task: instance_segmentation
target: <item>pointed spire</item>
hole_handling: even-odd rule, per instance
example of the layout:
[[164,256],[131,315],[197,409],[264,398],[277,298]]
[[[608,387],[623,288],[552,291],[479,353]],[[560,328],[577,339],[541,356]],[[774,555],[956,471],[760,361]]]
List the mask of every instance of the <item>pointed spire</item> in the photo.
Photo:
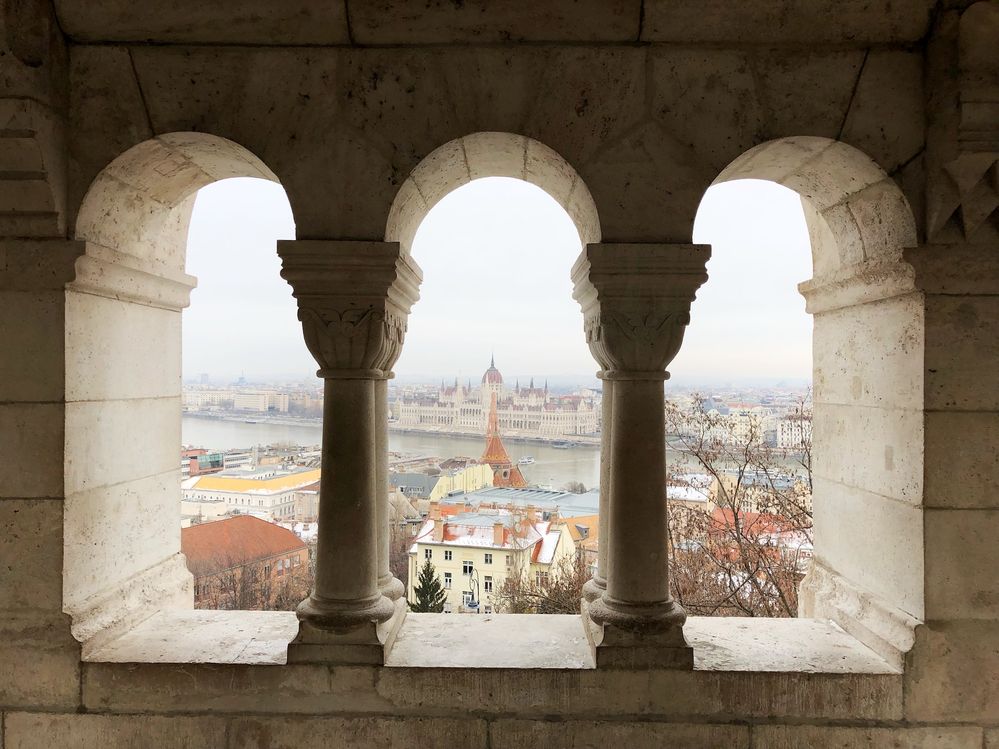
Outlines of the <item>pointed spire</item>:
[[493,351],[491,354],[491,362],[490,366],[491,368],[495,368],[495,364],[494,353]]
[[498,424],[497,401],[496,394],[494,391],[491,395],[490,409],[487,426],[487,440],[494,437],[499,438],[499,432]]
[[534,385],[534,379],[532,375],[530,382],[530,389],[533,390],[535,386]]

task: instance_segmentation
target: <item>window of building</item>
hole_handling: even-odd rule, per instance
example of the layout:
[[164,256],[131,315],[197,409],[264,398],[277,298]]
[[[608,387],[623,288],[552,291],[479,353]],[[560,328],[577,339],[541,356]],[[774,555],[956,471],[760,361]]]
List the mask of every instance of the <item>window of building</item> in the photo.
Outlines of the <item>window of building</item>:
[[512,555],[508,554],[505,557],[505,562],[506,566],[511,566],[513,562],[512,557]]
[[488,565],[493,563],[493,557],[492,553],[485,553],[484,558],[484,563]]
[[493,590],[493,580],[492,576],[485,576],[483,583],[483,588],[486,593],[491,593]]
[[462,591],[462,599],[463,605],[467,605],[473,600],[473,596],[471,591]]
[[464,560],[462,563],[462,575],[468,575],[472,573],[473,567],[473,562],[469,560]]
[[547,583],[548,579],[548,573],[543,571],[536,571],[536,584],[541,585]]
[[428,548],[424,550],[424,557],[427,561],[428,560],[432,559],[433,554],[433,550],[429,548]]
[[452,573],[448,572],[444,572],[444,589],[451,589],[452,585]]
[[453,552],[450,550],[445,550],[444,553],[444,557],[445,561],[451,561],[453,556]]

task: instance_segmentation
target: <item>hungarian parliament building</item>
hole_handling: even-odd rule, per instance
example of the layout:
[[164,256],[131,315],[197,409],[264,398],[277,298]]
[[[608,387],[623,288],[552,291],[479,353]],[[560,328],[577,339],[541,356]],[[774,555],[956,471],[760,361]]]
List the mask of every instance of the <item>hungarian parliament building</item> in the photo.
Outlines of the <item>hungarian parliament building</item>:
[[392,406],[399,428],[448,433],[482,435],[486,428],[492,399],[495,395],[500,430],[508,436],[557,440],[564,438],[595,435],[599,428],[599,407],[594,397],[583,395],[552,395],[546,383],[544,387],[535,387],[533,379],[528,387],[507,388],[493,360],[482,377],[480,387],[475,388],[457,383],[450,386],[441,386],[435,394],[400,397]]

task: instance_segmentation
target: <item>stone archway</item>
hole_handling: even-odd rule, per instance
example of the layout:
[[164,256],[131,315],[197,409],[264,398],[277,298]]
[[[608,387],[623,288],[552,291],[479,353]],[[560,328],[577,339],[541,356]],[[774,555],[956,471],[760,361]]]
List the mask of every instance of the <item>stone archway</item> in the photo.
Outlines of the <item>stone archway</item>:
[[853,147],[827,138],[795,137],[766,142],[746,152],[723,170],[713,184],[742,179],[766,179],[794,190],[801,198],[812,249],[813,279],[798,285],[814,321],[813,350],[814,424],[813,428],[815,560],[802,586],[800,612],[805,617],[830,618],[899,667],[913,640],[913,628],[923,616],[923,307],[911,267],[903,259],[903,250],[917,245],[916,221],[899,187],[872,159]]
[[450,141],[427,155],[413,170],[401,186],[389,212],[385,233],[386,241],[400,241],[404,251],[408,252],[420,223],[434,205],[451,191],[473,180],[488,177],[510,177],[524,180],[541,188],[556,200],[575,223],[582,245],[601,241],[600,224],[596,206],[588,188],[572,166],[561,156],[546,145],[525,136],[501,132],[479,132]]
[[66,286],[65,380],[66,386],[63,608],[71,616],[74,636],[84,644],[84,656],[112,636],[159,610],[193,606],[192,579],[181,554],[178,514],[177,451],[180,441],[181,313],[197,280],[184,273],[188,225],[198,189],[214,181],[240,176],[278,181],[272,171],[244,147],[223,138],[203,133],[170,133],[142,142],[120,155],[97,175],[80,206],[74,231],[83,253],[77,258],[75,279]]

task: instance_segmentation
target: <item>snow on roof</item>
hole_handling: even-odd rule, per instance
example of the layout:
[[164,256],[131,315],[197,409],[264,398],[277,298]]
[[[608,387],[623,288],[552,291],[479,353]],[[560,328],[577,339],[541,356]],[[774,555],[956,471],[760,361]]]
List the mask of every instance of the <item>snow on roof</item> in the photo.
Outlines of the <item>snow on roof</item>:
[[540,543],[536,561],[543,564],[551,564],[554,559],[555,552],[561,535],[560,530],[551,530],[545,534]]

